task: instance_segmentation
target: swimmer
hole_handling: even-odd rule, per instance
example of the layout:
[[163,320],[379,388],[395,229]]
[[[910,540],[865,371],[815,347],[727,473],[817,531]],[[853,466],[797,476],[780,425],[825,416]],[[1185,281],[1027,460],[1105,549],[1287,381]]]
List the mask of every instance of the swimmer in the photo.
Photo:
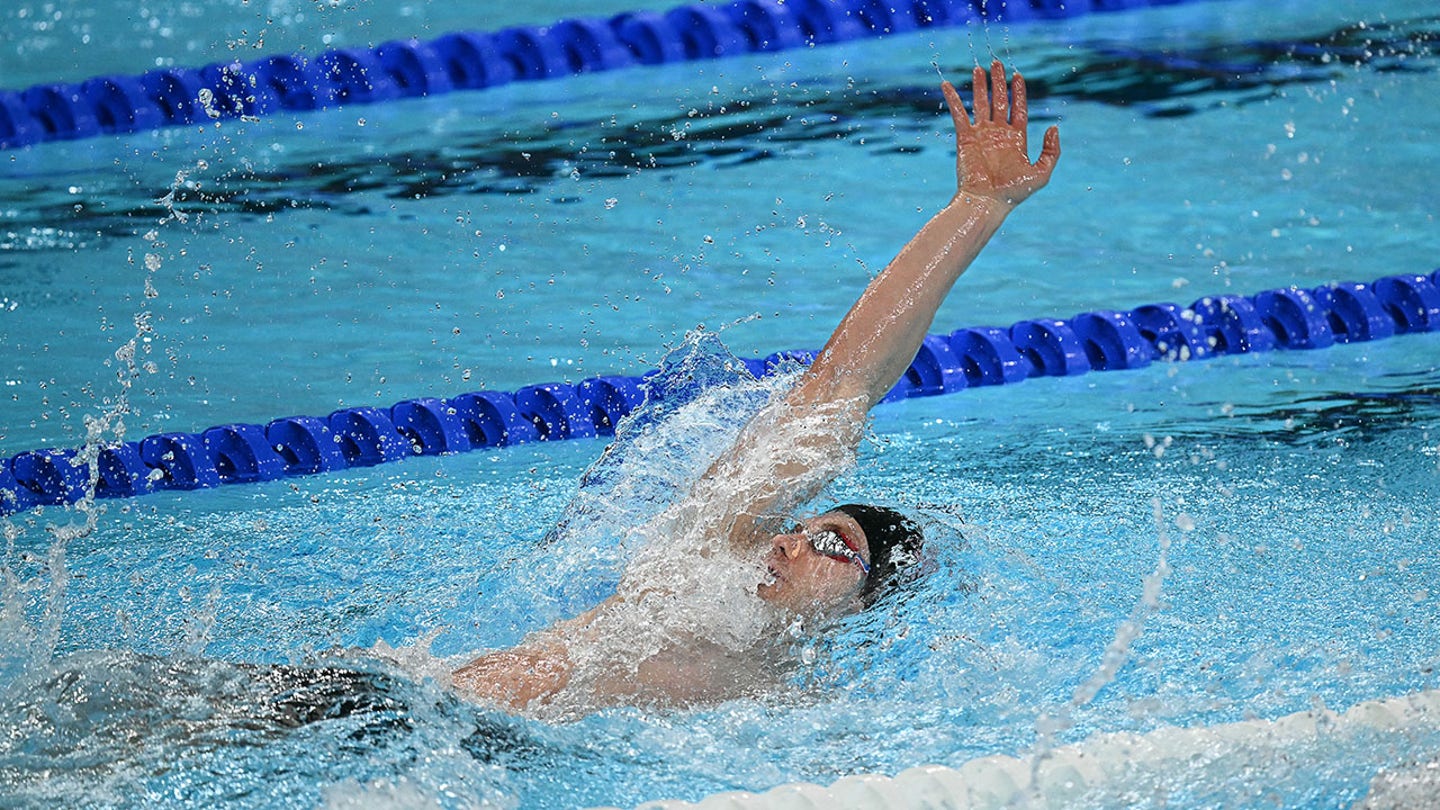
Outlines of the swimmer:
[[[531,634],[515,647],[483,654],[453,672],[453,686],[466,696],[516,712],[561,715],[613,705],[688,705],[739,697],[774,681],[781,666],[784,630],[799,620],[822,620],[862,609],[896,581],[905,562],[919,553],[920,530],[900,513],[878,506],[848,504],[785,526],[784,517],[815,497],[854,457],[868,411],[908,369],[949,290],[1014,208],[1047,183],[1060,155],[1058,129],[1048,128],[1038,160],[1029,162],[1027,143],[1028,110],[1025,83],[1018,71],[1008,82],[998,59],[987,72],[977,65],[973,75],[974,121],[949,81],[941,85],[955,127],[958,192],[866,287],[815,359],[790,390],[760,411],[690,490],[649,527],[650,537],[664,537],[631,562],[616,594],[585,613]],[[739,587],[723,575],[710,582],[694,574],[722,556],[739,560],[760,575]],[[710,613],[696,621],[685,600],[709,603]]]

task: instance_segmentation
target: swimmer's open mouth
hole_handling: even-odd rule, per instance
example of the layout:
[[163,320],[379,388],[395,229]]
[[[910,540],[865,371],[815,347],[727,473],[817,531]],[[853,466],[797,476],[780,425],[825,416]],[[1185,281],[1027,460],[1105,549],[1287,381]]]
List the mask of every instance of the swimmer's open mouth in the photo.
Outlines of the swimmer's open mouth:
[[761,583],[764,584],[768,584],[772,585],[777,583],[785,577],[772,565],[767,565],[766,568],[768,575],[767,579]]

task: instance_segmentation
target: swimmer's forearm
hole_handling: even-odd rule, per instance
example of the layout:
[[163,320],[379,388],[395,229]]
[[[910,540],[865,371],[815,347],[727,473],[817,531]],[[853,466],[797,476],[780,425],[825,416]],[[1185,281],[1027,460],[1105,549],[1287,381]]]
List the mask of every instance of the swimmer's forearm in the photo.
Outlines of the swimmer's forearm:
[[960,190],[948,205],[932,218],[868,286],[837,327],[795,393],[800,400],[812,402],[864,398],[865,408],[879,401],[907,369],[932,325],[936,313],[955,283],[1002,224],[1014,205],[989,197]]
[[501,706],[516,712],[522,712],[547,703],[568,686],[574,665],[570,657],[569,644],[584,636],[592,621],[620,601],[618,594],[576,616],[529,635],[516,647],[488,652],[472,660],[451,673],[452,686],[474,699]]
[[470,697],[518,712],[547,701],[568,685],[572,665],[563,648],[528,648],[523,647],[493,652],[476,658],[452,673],[452,686]]

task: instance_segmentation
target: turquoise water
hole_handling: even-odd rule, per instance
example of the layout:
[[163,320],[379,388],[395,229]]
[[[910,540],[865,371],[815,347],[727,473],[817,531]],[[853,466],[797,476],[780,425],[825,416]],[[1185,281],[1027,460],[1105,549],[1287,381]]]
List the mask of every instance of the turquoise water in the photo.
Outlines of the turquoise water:
[[[859,466],[832,487],[835,498],[893,501],[928,522],[933,570],[904,597],[797,644],[792,681],[773,695],[692,711],[613,710],[554,726],[465,707],[435,685],[364,653],[380,642],[446,656],[502,645],[613,590],[625,551],[601,529],[551,536],[601,441],[530,445],[267,484],[108,502],[87,531],[81,514],[55,509],[8,518],[0,661],[6,678],[0,788],[13,804],[267,806],[350,801],[571,806],[682,797],[1029,750],[1056,716],[1065,742],[1103,731],[1218,723],[1435,688],[1439,341],[1433,335],[982,389],[879,407]],[[818,345],[860,286],[949,195],[953,182],[933,63],[954,77],[993,50],[1027,71],[1039,122],[1060,121],[1067,155],[1051,186],[1015,214],[940,313],[938,329],[1433,269],[1439,247],[1432,203],[1436,20],[1421,3],[1304,5],[1219,2],[1053,24],[937,32],[808,52],[612,74],[387,105],[37,147],[0,157],[0,333],[7,348],[0,453],[80,441],[85,419],[126,400],[126,437],[465,391],[648,369],[700,322],[740,356]],[[250,3],[191,15],[186,5],[163,10],[170,35],[126,51],[113,29],[93,29],[94,64],[43,71],[36,42],[63,49],[65,25],[29,33],[0,66],[4,86],[150,67],[159,54],[198,64],[253,30]],[[1305,774],[1275,764],[1176,775],[1175,804],[1246,802],[1257,779],[1289,806],[1356,800],[1377,768],[1435,752],[1433,738],[1396,750],[1345,740]],[[374,674],[363,712],[296,720],[255,665],[335,663]],[[438,5],[341,8],[295,4],[263,13],[321,15],[368,39],[492,25]],[[1072,700],[1127,620],[1144,627],[1113,681],[1080,707]],[[126,390],[114,351],[138,336],[142,366]],[[1142,580],[1166,569],[1158,605],[1144,605]],[[1200,66],[1164,69],[1154,55],[1178,50]],[[322,38],[325,31],[275,24],[276,36]],[[1287,53],[1293,42],[1319,45],[1315,57]]]

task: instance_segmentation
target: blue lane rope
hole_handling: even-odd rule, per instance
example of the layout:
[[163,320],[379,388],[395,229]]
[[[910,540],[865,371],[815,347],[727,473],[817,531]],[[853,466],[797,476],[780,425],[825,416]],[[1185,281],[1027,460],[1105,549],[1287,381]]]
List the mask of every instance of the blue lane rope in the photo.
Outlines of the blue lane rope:
[[[1312,349],[1403,334],[1440,331],[1440,271],[1427,275],[1391,275],[1368,284],[1347,282],[1310,289],[1291,287],[1249,295],[1206,296],[1183,308],[1173,303],[1150,304],[1127,311],[1086,312],[1069,319],[1023,320],[1009,327],[974,327],[926,337],[912,365],[883,401],[956,392],[969,387],[1007,384],[1041,376],[1069,376],[1094,371],[1141,368],[1155,361],[1183,361],[1276,349]],[[387,409],[368,407],[345,408],[322,418],[303,416],[279,418],[265,425],[227,424],[196,433],[171,432],[100,448],[94,474],[94,497],[120,498],[162,490],[188,490],[374,465],[415,455],[434,455],[517,444],[613,434],[616,423],[645,400],[645,377],[600,376],[572,385],[558,382],[527,386],[513,393],[479,391],[445,399],[425,398],[402,401]],[[76,503],[86,495],[93,474],[77,449],[25,451],[0,463],[0,516],[41,506]],[[786,351],[742,362],[758,377],[789,361],[811,362],[814,351]]]
[[138,75],[101,76],[77,83],[42,84],[19,91],[0,90],[0,149],[13,149],[37,143],[194,124],[210,120],[261,116],[281,110],[305,111],[349,104],[363,104],[630,67],[805,47],[984,20],[1012,22],[1179,4],[1199,0],[738,0],[725,5],[686,5],[664,12],[633,11],[605,19],[568,19],[545,27],[513,27],[494,32],[453,32],[428,41],[389,41],[376,47],[327,50],[318,55],[288,54],[188,68],[165,68]]

